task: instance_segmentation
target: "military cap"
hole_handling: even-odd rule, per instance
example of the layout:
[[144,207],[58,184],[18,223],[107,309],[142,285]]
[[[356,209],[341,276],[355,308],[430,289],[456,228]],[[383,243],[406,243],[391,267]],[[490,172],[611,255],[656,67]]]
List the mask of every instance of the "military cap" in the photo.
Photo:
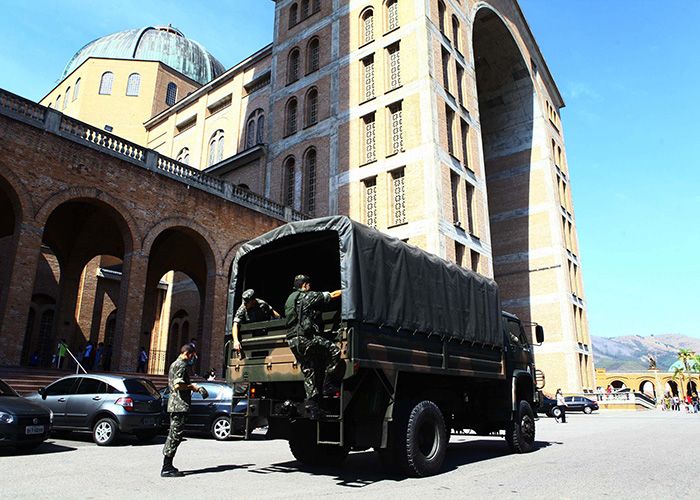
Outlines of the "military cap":
[[248,289],[243,292],[242,297],[244,303],[249,301],[255,298],[255,291],[252,289]]

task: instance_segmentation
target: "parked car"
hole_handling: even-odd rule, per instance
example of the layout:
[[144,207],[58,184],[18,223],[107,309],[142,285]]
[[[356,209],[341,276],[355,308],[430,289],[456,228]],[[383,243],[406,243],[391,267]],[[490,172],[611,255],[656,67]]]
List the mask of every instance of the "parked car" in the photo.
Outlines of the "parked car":
[[[233,388],[224,382],[197,382],[197,385],[204,387],[208,393],[208,398],[204,400],[198,392],[192,392],[192,403],[185,430],[190,431],[207,433],[218,440],[225,440],[232,436],[231,413],[233,397]],[[246,414],[247,400],[239,400],[236,405],[233,420],[233,434],[240,435],[245,431],[245,421],[242,415]],[[167,403],[169,396],[168,387],[161,389],[163,418],[165,425],[169,425],[169,420],[167,412]],[[260,427],[268,424],[264,419],[256,418],[251,421],[251,428]]]
[[561,417],[561,410],[557,406],[556,399],[545,396],[543,396],[540,404],[537,410],[538,413],[543,413],[550,417],[557,418]]
[[54,415],[53,430],[68,430],[91,431],[95,443],[102,446],[114,444],[120,433],[133,434],[141,441],[148,441],[156,436],[161,425],[161,396],[151,381],[145,378],[113,375],[72,375],[62,378],[26,398],[42,404],[53,410]]
[[0,447],[11,447],[19,449],[33,449],[42,444],[48,437],[51,430],[53,415],[50,409],[40,404],[23,398],[6,383],[0,379]]
[[563,399],[565,399],[566,407],[566,411],[582,411],[587,414],[590,414],[594,411],[599,409],[598,403],[585,397],[577,396],[568,396]]

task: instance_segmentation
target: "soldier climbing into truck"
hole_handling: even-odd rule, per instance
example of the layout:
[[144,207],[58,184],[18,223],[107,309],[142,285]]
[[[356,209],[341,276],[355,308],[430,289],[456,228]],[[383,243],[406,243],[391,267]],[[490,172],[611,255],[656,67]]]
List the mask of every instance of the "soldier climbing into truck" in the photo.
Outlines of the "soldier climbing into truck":
[[[451,432],[469,429],[479,435],[501,434],[514,452],[525,453],[535,449],[535,418],[533,409],[538,403],[545,376],[535,368],[533,345],[543,343],[543,328],[502,311],[496,282],[345,217],[337,216],[288,223],[242,245],[235,258],[229,291],[228,324],[245,289],[254,288],[279,310],[285,305],[286,318],[240,324],[240,341],[247,355],[243,358],[227,351],[226,380],[234,386],[234,406],[246,411],[233,416],[246,419],[246,437],[251,426],[268,424],[268,436],[288,439],[291,453],[301,463],[311,466],[341,464],[350,451],[374,449],[385,468],[412,476],[428,476],[441,471]],[[286,291],[300,270],[313,277],[316,290],[337,290],[337,301],[320,292],[310,292],[305,276],[297,282],[291,297]],[[321,385],[327,367],[333,369],[338,358],[336,389],[323,391]],[[310,363],[309,351],[299,345],[316,340],[326,350],[315,363]],[[299,299],[306,294],[315,304],[309,315],[298,311]],[[308,330],[300,324],[312,320]]]

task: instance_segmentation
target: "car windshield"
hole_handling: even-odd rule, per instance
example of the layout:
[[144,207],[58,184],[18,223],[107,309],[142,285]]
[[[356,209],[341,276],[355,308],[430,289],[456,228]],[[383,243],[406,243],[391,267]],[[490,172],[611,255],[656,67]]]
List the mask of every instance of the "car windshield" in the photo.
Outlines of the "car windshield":
[[146,395],[151,396],[156,398],[160,398],[160,394],[151,381],[146,379],[125,379],[124,382],[125,387],[128,394],[140,395]]
[[0,380],[0,396],[11,397],[19,397],[19,396],[9,385],[4,382]]

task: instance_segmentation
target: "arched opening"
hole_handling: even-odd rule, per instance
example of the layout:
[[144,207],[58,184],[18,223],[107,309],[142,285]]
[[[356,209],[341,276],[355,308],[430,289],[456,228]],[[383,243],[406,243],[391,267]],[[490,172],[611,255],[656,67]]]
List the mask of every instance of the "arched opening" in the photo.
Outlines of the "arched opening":
[[671,380],[668,380],[665,384],[665,393],[670,395],[673,396],[678,396],[679,394],[678,385],[675,381]]
[[9,290],[9,279],[11,272],[11,264],[14,260],[14,253],[16,249],[15,233],[21,219],[21,211],[18,198],[11,186],[0,176],[0,308],[4,308],[4,302]]
[[610,383],[613,389],[617,390],[624,389],[627,387],[625,383],[619,380],[615,380]]
[[199,345],[213,332],[203,332],[203,313],[205,304],[213,299],[209,285],[211,276],[215,269],[214,255],[207,241],[201,234],[190,228],[178,226],[165,229],[156,237],[150,249],[142,323],[142,330],[139,337],[139,344],[147,349],[149,356],[148,373],[163,373],[179,353],[179,349],[184,343],[192,341]]
[[646,380],[647,381],[642,381],[639,387],[639,391],[644,394],[650,397],[655,398],[656,398],[656,392],[654,383],[652,381]]
[[[64,340],[73,354],[80,359],[83,354],[82,364],[90,371],[103,369],[102,364],[107,334],[107,320],[119,303],[122,285],[121,274],[124,255],[130,251],[132,243],[131,233],[124,218],[116,209],[102,201],[93,199],[75,199],[60,204],[52,211],[46,221],[43,236],[43,246],[37,267],[34,285],[35,298],[45,296],[44,303],[51,301],[53,314],[51,325],[47,327],[48,318],[41,316],[39,304],[34,299],[31,306],[36,312],[36,323],[25,342],[28,354],[39,350],[42,364],[47,365],[55,351],[59,340]],[[120,333],[112,331],[112,338]]]
[[689,395],[697,394],[697,385],[695,381],[691,380],[687,383],[686,388],[686,394]]
[[487,7],[477,12],[473,25],[473,44],[486,183],[494,277],[499,284],[504,305],[526,322],[530,320],[530,288],[527,256],[530,251],[529,235],[533,224],[529,212],[531,195],[530,190],[531,165],[533,161],[534,89],[528,68],[512,36],[499,16]]

